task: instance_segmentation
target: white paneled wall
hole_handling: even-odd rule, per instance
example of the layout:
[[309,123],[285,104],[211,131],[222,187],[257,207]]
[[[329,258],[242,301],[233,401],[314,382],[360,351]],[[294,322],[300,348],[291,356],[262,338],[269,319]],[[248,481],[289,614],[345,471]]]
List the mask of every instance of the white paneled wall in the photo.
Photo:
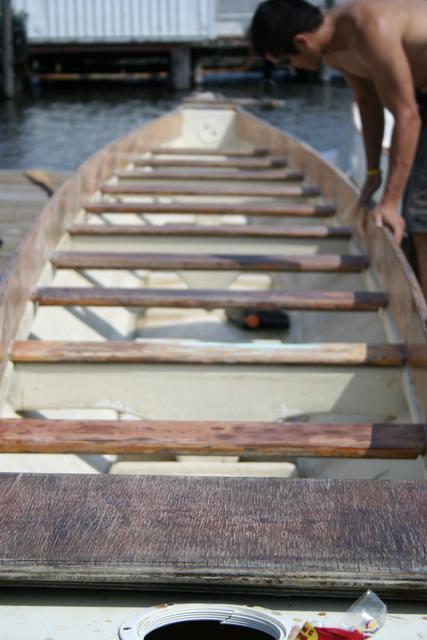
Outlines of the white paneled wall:
[[14,10],[27,12],[28,18],[27,26],[29,40],[45,42],[54,41],[87,41],[91,42],[132,41],[174,41],[211,39],[215,34],[216,0],[13,0]]

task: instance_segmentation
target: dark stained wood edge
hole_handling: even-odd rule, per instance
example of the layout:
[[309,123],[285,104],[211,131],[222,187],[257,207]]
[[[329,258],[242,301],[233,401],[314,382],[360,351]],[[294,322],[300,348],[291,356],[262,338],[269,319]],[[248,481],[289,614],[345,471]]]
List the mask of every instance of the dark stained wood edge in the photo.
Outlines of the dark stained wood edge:
[[136,342],[114,341],[95,342],[79,341],[43,341],[39,340],[15,341],[11,353],[11,359],[16,363],[29,362],[52,363],[63,362],[82,363],[86,362],[121,363],[156,363],[235,364],[250,363],[286,365],[317,365],[404,366],[407,357],[403,346],[396,344],[339,343],[305,344],[283,344],[277,345],[241,343],[237,344],[200,342],[189,340],[151,340],[147,339]]
[[284,158],[255,159],[247,158],[219,160],[208,158],[201,158],[188,160],[176,157],[167,159],[163,158],[133,158],[136,166],[151,167],[168,167],[191,168],[198,168],[202,167],[209,168],[223,168],[246,169],[258,170],[260,171],[287,167],[287,160]]
[[120,179],[124,180],[128,179],[133,180],[179,180],[226,181],[248,181],[283,182],[302,181],[304,177],[301,172],[287,170],[275,169],[263,171],[261,175],[259,171],[225,170],[204,170],[203,168],[194,170],[184,169],[173,170],[159,169],[149,172],[141,170],[122,170],[116,171],[114,175]]
[[166,213],[179,214],[222,215],[231,215],[281,217],[330,217],[336,214],[333,205],[316,205],[301,203],[290,204],[286,202],[264,203],[257,202],[239,203],[184,203],[180,202],[164,203],[155,202],[151,203],[143,202],[111,203],[103,201],[100,202],[86,202],[85,207],[86,212],[94,214],[112,213],[123,214],[131,213],[162,214]]
[[426,453],[426,425],[412,424],[335,424],[289,422],[277,423],[247,422],[154,421],[11,419],[0,419],[0,453],[63,453],[78,454],[209,455],[224,455],[241,456],[255,460],[266,457],[275,458],[290,456],[307,457],[413,459]]
[[359,273],[369,267],[369,261],[366,256],[350,255],[331,255],[323,254],[319,255],[301,256],[269,255],[265,256],[251,255],[213,254],[189,254],[135,253],[72,251],[59,251],[52,254],[50,258],[52,264],[58,269],[121,269],[178,270],[264,272],[320,272]]
[[57,306],[118,306],[146,308],[150,307],[214,309],[219,308],[278,310],[355,311],[375,311],[388,305],[388,296],[382,292],[310,291],[302,292],[225,290],[131,289],[107,288],[70,288],[47,287],[37,289],[32,299],[40,305]]
[[163,155],[198,155],[203,156],[218,155],[228,157],[264,157],[270,154],[269,148],[265,147],[260,147],[246,148],[242,147],[236,148],[223,148],[187,147],[173,147],[164,145],[166,146],[158,147],[152,149],[152,154]]
[[352,234],[350,227],[319,226],[310,225],[305,227],[282,225],[238,225],[234,224],[222,225],[188,225],[173,224],[151,225],[127,225],[123,224],[115,225],[74,224],[69,227],[68,231],[71,236],[143,236],[190,237],[279,238],[308,239],[350,239]]
[[335,595],[359,594],[368,586],[383,596],[414,598],[427,596],[425,523],[426,487],[425,482],[304,480],[260,478],[200,478],[1,474],[0,479],[0,581],[2,585],[24,584],[148,588],[162,586],[171,589],[200,586],[226,590]]
[[175,184],[158,182],[154,181],[150,183],[148,181],[139,183],[131,182],[120,182],[116,184],[102,184],[101,189],[102,193],[112,195],[165,195],[196,196],[201,195],[205,196],[256,197],[275,197],[280,198],[303,197],[316,197],[320,195],[320,190],[315,186],[271,185],[256,185],[235,183],[231,184],[222,182],[218,185],[204,184],[202,180],[191,183],[180,183]]

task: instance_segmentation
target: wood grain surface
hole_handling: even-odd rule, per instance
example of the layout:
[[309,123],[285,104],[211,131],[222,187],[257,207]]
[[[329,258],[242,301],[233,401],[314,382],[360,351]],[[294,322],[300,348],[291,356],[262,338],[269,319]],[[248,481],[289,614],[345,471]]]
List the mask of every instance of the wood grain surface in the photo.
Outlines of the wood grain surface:
[[287,166],[287,162],[285,158],[236,158],[228,159],[206,158],[200,157],[196,159],[187,159],[178,157],[172,158],[166,158],[152,157],[150,158],[140,158],[135,159],[135,166],[157,167],[200,168],[198,167],[221,168],[231,168],[259,170],[265,170],[277,168],[283,168]]
[[369,586],[382,596],[421,598],[427,595],[426,564],[426,482],[303,480],[255,478],[218,478],[1,474],[0,479],[0,584],[74,585],[180,589],[184,587],[242,591],[253,589],[276,593],[305,593],[341,595],[359,594]]
[[110,306],[192,308],[214,309],[221,308],[278,310],[276,309],[291,310],[358,311],[375,311],[388,305],[388,294],[381,292],[313,291],[301,292],[188,289],[184,290],[172,289],[137,289],[84,287],[46,287],[38,288],[32,299],[41,305],[60,306]]
[[276,422],[220,422],[188,421],[184,422],[166,421],[126,421],[19,419],[0,419],[0,452],[23,453],[121,454],[222,455],[242,456],[255,460],[267,457],[274,459],[290,456],[307,457],[413,459],[426,453],[426,425],[412,424],[327,424],[320,423]]
[[300,256],[270,255],[266,256],[221,254],[215,255],[145,253],[127,253],[94,251],[90,252],[80,251],[62,251],[53,253],[50,259],[55,267],[63,269],[119,269],[180,270],[219,271],[266,272],[335,272],[339,273],[360,272],[369,267],[369,261],[366,256],[350,255],[320,255]]
[[173,224],[151,225],[134,224],[106,225],[82,224],[72,224],[68,231],[71,236],[130,236],[203,237],[263,238],[326,239],[351,239],[351,227],[307,226],[303,227],[282,225],[240,225],[233,224],[221,225]]
[[152,149],[152,154],[171,155],[176,155],[180,156],[191,155],[206,156],[217,155],[227,157],[264,157],[269,155],[270,151],[267,147],[255,147],[217,148],[195,147],[174,147],[164,145],[166,146],[158,147]]
[[256,185],[233,183],[203,184],[203,180],[186,183],[173,184],[154,181],[150,183],[149,181],[140,184],[133,182],[120,182],[116,184],[102,184],[101,191],[106,194],[113,195],[158,195],[203,196],[262,197],[288,198],[297,197],[315,197],[320,195],[319,187],[307,186]]
[[120,179],[143,180],[171,180],[234,181],[259,181],[274,182],[299,181],[303,180],[303,173],[295,171],[278,169],[267,170],[263,171],[261,176],[259,171],[220,169],[202,169],[158,169],[154,171],[138,170],[127,169],[115,172],[115,176]]
[[264,342],[257,344],[213,343],[188,340],[158,339],[153,340],[145,339],[137,342],[115,341],[92,342],[74,341],[47,341],[39,340],[15,341],[11,353],[11,359],[15,362],[81,362],[162,363],[229,364],[253,363],[271,365],[327,365],[400,366],[405,364],[407,356],[403,346],[398,344],[327,343],[315,344],[269,344]]
[[177,214],[226,215],[288,217],[329,217],[335,215],[335,208],[331,205],[315,205],[303,203],[295,204],[277,202],[219,203],[192,203],[174,202],[170,203],[148,202],[127,202],[113,203],[106,201],[99,202],[87,202],[84,209],[89,213],[98,214],[109,213],[137,213],[162,214],[166,213]]

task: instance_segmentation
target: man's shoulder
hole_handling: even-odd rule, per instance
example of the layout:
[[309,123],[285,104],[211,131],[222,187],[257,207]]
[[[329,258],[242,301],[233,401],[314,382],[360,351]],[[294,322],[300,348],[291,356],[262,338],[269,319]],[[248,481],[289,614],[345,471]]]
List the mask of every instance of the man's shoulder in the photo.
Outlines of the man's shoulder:
[[392,38],[399,37],[401,18],[398,3],[391,2],[388,0],[353,0],[343,5],[339,15],[339,19],[337,25],[338,30],[341,28],[346,29],[353,46],[357,47],[357,43],[361,43],[386,36]]
[[339,19],[351,25],[356,29],[365,28],[369,26],[374,26],[380,20],[387,16],[389,12],[391,16],[391,8],[387,0],[351,0],[340,7]]

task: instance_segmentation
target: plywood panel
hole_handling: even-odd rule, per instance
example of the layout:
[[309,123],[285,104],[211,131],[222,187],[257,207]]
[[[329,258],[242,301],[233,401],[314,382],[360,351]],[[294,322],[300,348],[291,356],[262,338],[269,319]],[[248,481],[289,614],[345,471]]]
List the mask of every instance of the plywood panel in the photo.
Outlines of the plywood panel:
[[426,484],[416,482],[358,481],[354,482],[263,479],[70,476],[40,476],[4,474],[0,478],[0,556],[2,584],[93,585],[150,588],[157,586],[181,588],[188,584],[238,590],[261,589],[274,592],[359,593],[368,585],[383,595],[422,597],[427,595],[425,560],[427,553],[425,533]]

